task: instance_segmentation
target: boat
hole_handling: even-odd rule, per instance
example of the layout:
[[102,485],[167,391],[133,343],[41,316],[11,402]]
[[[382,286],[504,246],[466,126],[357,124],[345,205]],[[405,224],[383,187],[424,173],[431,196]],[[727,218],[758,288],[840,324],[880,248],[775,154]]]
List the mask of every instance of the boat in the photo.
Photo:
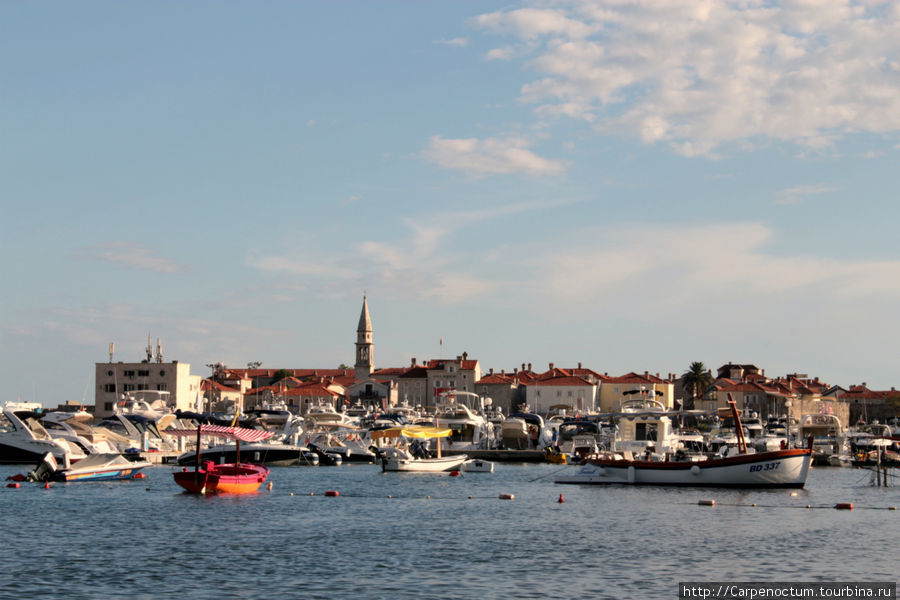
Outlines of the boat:
[[192,493],[207,494],[225,493],[236,494],[246,494],[256,492],[261,484],[265,482],[270,471],[267,466],[249,463],[232,463],[216,464],[212,461],[203,459],[200,441],[202,435],[234,440],[238,445],[236,452],[240,456],[239,442],[257,443],[267,439],[274,434],[269,431],[205,424],[199,424],[196,429],[169,429],[166,434],[178,436],[196,436],[199,456],[193,472],[187,468],[173,473],[175,483]]
[[441,456],[440,445],[437,445],[438,455],[432,459],[421,440],[446,437],[451,434],[451,430],[434,427],[416,426],[408,427],[395,427],[377,430],[372,432],[371,436],[374,442],[392,439],[411,438],[415,441],[411,443],[401,442],[394,446],[373,446],[373,450],[380,458],[383,471],[426,472],[438,472],[456,470],[469,459],[465,454],[446,456]]
[[73,482],[119,480],[135,479],[137,474],[146,467],[152,466],[150,462],[145,460],[131,460],[118,453],[100,453],[92,454],[69,467],[59,467],[52,453],[48,452],[38,466],[26,476],[29,481],[50,481]]
[[816,466],[828,466],[830,457],[841,453],[843,430],[842,424],[836,415],[824,413],[803,415],[799,427],[798,439],[803,440],[813,437],[812,464]]
[[588,458],[573,474],[557,477],[554,482],[564,484],[610,484],[752,488],[801,488],[805,485],[811,461],[811,446],[804,449],[789,449],[767,452],[756,452],[748,451],[737,409],[733,400],[729,398],[729,408],[735,421],[738,440],[737,452],[702,460],[675,460],[676,453],[650,454],[646,459],[633,459],[629,450],[621,454],[610,454]]
[[493,473],[494,469],[494,464],[493,462],[477,459],[472,459],[464,461],[462,467],[465,472],[480,472]]
[[485,403],[490,400],[471,392],[456,390],[449,390],[439,394],[435,410],[434,418],[443,427],[450,429],[450,435],[441,441],[445,450],[460,451],[483,449],[487,449],[491,446],[494,437],[493,424],[486,419],[483,414]]
[[504,449],[538,449],[544,447],[552,442],[552,438],[549,429],[545,427],[544,419],[536,414],[528,412],[517,412],[509,415],[502,421],[500,436],[500,447]]
[[[240,458],[237,457],[237,443],[218,444],[202,450],[202,458],[219,464],[241,462],[249,462],[271,466],[294,466],[304,460],[304,456],[309,450],[304,446],[290,444],[264,443],[242,444],[240,451]],[[177,456],[177,463],[181,466],[196,466],[196,451],[189,451]]]
[[38,421],[44,414],[30,410],[31,407],[9,403],[4,407],[0,421],[0,463],[19,464],[34,464],[40,462],[49,451],[59,464],[69,464],[85,458],[87,454],[78,446],[65,439],[53,437]]

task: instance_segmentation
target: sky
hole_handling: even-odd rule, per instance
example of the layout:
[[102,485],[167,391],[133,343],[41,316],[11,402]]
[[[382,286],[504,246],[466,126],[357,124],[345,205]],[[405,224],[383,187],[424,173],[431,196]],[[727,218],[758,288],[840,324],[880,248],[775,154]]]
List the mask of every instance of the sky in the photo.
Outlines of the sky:
[[189,362],[193,373],[207,376],[212,362],[240,368],[258,360],[266,368],[330,368],[353,363],[356,328],[364,294],[373,319],[375,368],[469,353],[486,370],[585,366],[601,373],[684,373],[694,360],[714,369],[729,362],[755,364],[772,377],[797,372],[845,387],[865,382],[875,390],[899,385],[900,244],[897,240],[900,142],[900,3],[874,0],[716,1],[686,0],[375,2],[85,2],[4,3],[0,8],[0,276],[0,369],[6,401],[93,401],[95,363],[108,361],[109,342],[116,342],[115,361],[140,362],[148,339],[161,341],[165,361]]

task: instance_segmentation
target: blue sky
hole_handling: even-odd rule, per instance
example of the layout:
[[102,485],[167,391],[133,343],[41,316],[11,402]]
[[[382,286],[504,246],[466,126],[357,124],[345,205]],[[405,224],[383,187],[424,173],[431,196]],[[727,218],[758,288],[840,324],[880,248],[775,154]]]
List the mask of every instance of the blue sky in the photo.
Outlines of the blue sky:
[[454,2],[297,2],[7,3],[0,10],[0,187],[4,292],[0,301],[0,368],[8,400],[93,400],[93,363],[107,359],[108,342],[116,342],[116,360],[139,361],[148,336],[162,339],[164,359],[192,363],[194,373],[207,374],[206,363],[326,368],[353,361],[356,322],[365,292],[372,312],[377,368],[467,352],[486,368],[583,364],[600,372],[683,372],[697,359],[714,368],[729,361],[758,364],[771,376],[800,371],[843,386],[864,382],[879,390],[900,384],[897,356],[900,247],[896,240],[900,105],[900,4],[876,1],[732,2],[547,1],[534,3]]

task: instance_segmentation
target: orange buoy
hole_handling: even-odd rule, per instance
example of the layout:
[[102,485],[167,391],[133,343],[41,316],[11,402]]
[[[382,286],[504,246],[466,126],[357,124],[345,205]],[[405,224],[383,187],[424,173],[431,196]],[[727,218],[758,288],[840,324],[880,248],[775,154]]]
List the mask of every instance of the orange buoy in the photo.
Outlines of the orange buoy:
[[7,486],[7,488],[19,488],[22,486],[18,483],[8,483]]
[[515,494],[503,493],[499,495],[499,499],[504,500],[514,500],[515,496],[513,495]]
[[564,503],[565,501],[565,500],[562,493],[560,493],[558,501],[558,503]]
[[273,481],[272,483],[271,481],[267,483],[267,490],[270,491],[273,489]]
[[853,508],[853,503],[839,503],[834,506],[835,509],[844,510],[852,510]]
[[716,504],[715,500],[709,499],[702,499],[698,501],[698,505],[705,506],[715,506]]
[[328,497],[338,497],[339,495],[339,491],[329,490],[325,492],[325,496]]
[[133,479],[143,479],[147,477],[148,476],[144,473],[138,472],[140,473],[136,473],[133,475]]
[[460,474],[461,473],[457,470],[453,470],[449,472],[449,476],[452,477],[458,477]]
[[50,489],[50,484],[49,482],[45,482],[44,487],[44,489]]

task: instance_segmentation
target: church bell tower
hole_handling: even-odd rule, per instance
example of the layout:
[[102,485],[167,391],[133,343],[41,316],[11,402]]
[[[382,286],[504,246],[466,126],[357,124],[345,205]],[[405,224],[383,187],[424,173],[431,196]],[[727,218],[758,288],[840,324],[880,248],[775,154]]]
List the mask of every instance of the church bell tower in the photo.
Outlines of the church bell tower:
[[357,330],[356,353],[355,372],[356,380],[361,380],[369,378],[374,368],[372,332],[372,326],[367,303],[366,296],[364,296],[361,313]]

